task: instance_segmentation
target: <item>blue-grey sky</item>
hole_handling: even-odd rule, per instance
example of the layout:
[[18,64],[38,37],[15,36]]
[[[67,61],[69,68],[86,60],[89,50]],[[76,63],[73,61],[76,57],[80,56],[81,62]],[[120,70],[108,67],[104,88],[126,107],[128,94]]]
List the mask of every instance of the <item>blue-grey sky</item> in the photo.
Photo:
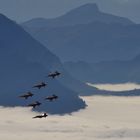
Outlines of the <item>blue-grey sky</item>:
[[19,22],[25,21],[36,17],[41,17],[50,18],[58,16],[63,14],[73,8],[77,7],[86,3],[97,3],[100,9],[101,10],[105,12],[114,14],[129,18],[136,22],[140,23],[140,0],[0,0],[0,13],[2,13],[4,14],[10,18]]

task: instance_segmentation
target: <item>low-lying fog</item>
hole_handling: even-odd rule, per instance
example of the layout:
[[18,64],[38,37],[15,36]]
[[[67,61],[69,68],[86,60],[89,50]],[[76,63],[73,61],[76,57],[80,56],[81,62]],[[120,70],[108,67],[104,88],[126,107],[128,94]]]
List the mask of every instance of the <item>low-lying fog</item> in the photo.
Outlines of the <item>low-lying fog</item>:
[[27,108],[6,108],[0,107],[0,139],[3,140],[47,140],[45,139],[52,140],[109,140],[140,140],[140,97],[110,97],[94,96],[92,97],[81,97],[87,102],[88,106],[87,109],[76,112],[70,115],[61,116],[57,115],[51,115],[47,117],[49,118],[43,119],[32,119],[33,116],[38,115],[38,113],[34,112]]
[[[32,119],[33,116],[38,115],[38,112],[33,112],[27,108],[22,108],[18,107],[14,108],[6,108],[0,107],[0,139],[5,140],[44,140],[48,139],[53,140],[85,140],[121,140],[119,139],[128,140],[139,140],[140,138],[140,97],[112,97],[94,96],[92,97],[81,97],[86,101],[88,106],[85,110],[81,110],[70,115],[58,116],[60,115],[50,115],[45,119]],[[115,85],[105,84],[107,85],[93,85],[101,89],[120,91],[121,90],[129,90],[137,88],[140,88],[140,85],[133,84]]]
[[97,87],[98,89],[112,91],[125,91],[129,90],[140,89],[140,84],[133,83],[129,83],[117,84],[96,84],[86,83],[90,86]]

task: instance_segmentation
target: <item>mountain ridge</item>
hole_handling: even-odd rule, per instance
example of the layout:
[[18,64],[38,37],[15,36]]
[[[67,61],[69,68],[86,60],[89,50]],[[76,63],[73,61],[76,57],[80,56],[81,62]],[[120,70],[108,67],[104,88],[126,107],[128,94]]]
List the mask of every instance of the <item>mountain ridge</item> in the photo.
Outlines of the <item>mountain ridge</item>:
[[[22,27],[36,39],[49,49],[60,58],[62,62],[69,61],[78,61],[93,62],[97,62],[105,60],[116,60],[118,57],[118,60],[125,60],[134,58],[138,54],[139,50],[138,46],[140,45],[139,38],[135,35],[139,36],[139,25],[135,24],[128,19],[104,13],[100,11],[97,5],[93,4],[86,4],[74,9],[59,17],[52,19],[46,19],[46,22],[43,18],[38,20],[44,20],[42,26],[35,18],[32,23],[32,21],[26,22],[22,24],[21,23]],[[35,28],[34,24],[38,25]],[[132,45],[133,47],[135,49],[132,49]],[[133,37],[131,34],[132,31]]]
[[129,83],[140,83],[140,78],[139,74],[140,68],[139,63],[140,65],[140,54],[131,60],[124,61],[120,60],[110,61],[104,61],[97,63],[89,63],[81,61],[77,62],[65,62],[64,65],[65,69],[72,75],[81,81],[85,82],[94,83],[110,83],[114,84],[125,83],[131,82]]
[[72,26],[63,27],[59,27],[45,30],[44,28],[37,31],[33,31],[28,30],[28,32],[48,48],[58,56],[60,57],[62,61],[77,61],[94,62],[114,60],[118,59],[119,60],[124,60],[133,59],[140,51],[139,44],[140,46],[140,37],[139,39],[140,33],[140,25],[135,24],[131,25],[124,26],[124,25],[116,23],[109,24],[100,22],[92,22],[94,23],[76,25]]
[[72,10],[71,10],[63,15],[62,15],[58,17],[49,19],[41,18],[35,18],[25,22],[24,22],[20,24],[24,27],[37,27],[42,28],[46,27],[47,28],[67,26],[79,24],[85,24],[96,21],[101,21],[106,23],[110,23],[117,22],[126,25],[132,24],[134,23],[130,20],[126,18],[122,17],[116,16],[109,14],[101,12],[98,7],[97,4],[88,3],[88,4],[83,5],[76,8]]

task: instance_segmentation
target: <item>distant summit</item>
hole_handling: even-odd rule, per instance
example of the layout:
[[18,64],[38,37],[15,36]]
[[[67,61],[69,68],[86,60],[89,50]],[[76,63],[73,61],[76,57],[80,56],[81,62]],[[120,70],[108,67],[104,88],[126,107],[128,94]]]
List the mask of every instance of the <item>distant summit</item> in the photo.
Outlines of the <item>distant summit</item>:
[[44,27],[48,28],[57,27],[68,26],[80,24],[85,24],[93,22],[97,22],[112,23],[120,23],[124,25],[132,24],[134,23],[130,20],[126,18],[120,17],[105,13],[101,12],[96,4],[90,3],[83,5],[70,11],[63,15],[56,18],[50,19],[40,18],[36,18],[23,23],[22,25],[25,27]]
[[99,11],[99,9],[96,3],[89,3],[85,4],[75,9],[79,10],[77,9],[81,10],[84,10],[88,12],[95,12]]
[[74,14],[78,13],[81,14],[85,14],[90,15],[92,12],[92,14],[95,13],[100,12],[98,7],[97,4],[92,3],[88,3],[88,4],[83,5],[70,11],[66,13],[66,15],[69,14]]

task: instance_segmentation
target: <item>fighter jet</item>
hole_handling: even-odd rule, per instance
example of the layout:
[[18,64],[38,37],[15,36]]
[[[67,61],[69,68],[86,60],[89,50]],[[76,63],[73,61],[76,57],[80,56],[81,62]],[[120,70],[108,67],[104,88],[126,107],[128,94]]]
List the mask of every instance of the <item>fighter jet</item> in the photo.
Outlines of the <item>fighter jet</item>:
[[44,118],[42,117],[46,118],[48,116],[45,112],[44,114],[33,117],[34,118]]
[[41,103],[37,101],[35,102],[30,104],[27,106],[35,108],[36,106],[40,106],[41,104]]
[[50,96],[44,99],[47,100],[52,101],[58,99],[58,96],[54,95]]
[[48,77],[52,77],[53,79],[61,74],[60,72],[56,71],[54,73],[50,73],[48,76]]
[[28,98],[33,96],[34,94],[30,92],[27,92],[29,93],[19,96],[21,98],[28,99]]
[[33,88],[36,88],[41,89],[43,87],[47,86],[47,84],[43,82],[37,85],[33,86]]

